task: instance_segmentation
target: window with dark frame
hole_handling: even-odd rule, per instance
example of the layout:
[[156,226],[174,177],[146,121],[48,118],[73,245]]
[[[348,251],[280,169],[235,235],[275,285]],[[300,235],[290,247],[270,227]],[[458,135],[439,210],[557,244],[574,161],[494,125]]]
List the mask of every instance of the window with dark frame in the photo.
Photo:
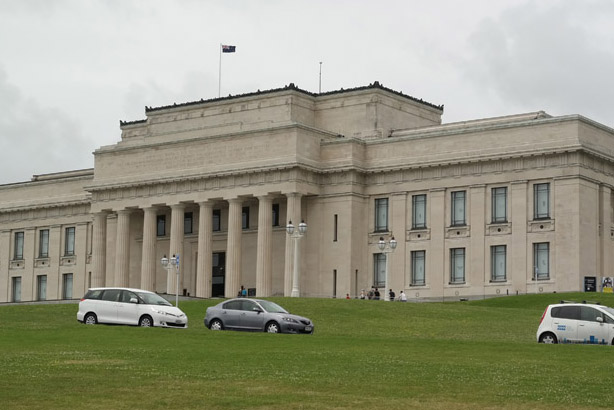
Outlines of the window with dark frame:
[[65,229],[65,249],[64,256],[74,256],[75,254],[75,228],[73,227],[69,227]]
[[192,234],[193,232],[193,213],[191,212],[185,212],[184,215],[184,234]]
[[466,226],[466,191],[456,191],[451,193],[451,200],[452,204],[451,209],[451,219],[452,217],[451,224],[453,226]]
[[49,256],[49,230],[47,229],[43,229],[39,231],[39,248],[38,257],[41,258],[48,258]]
[[425,250],[420,250],[418,251],[411,251],[411,286],[425,286]]
[[375,200],[375,232],[383,232],[388,231],[388,198],[379,198]]
[[212,214],[212,229],[215,233],[221,231],[221,210],[219,209],[213,209]]
[[450,284],[456,284],[465,283],[465,248],[454,248],[450,250]]
[[550,278],[549,265],[549,242],[543,243],[533,243],[534,263],[534,271],[533,280],[547,280]]
[[336,214],[334,214],[333,223],[333,241],[336,242],[337,242],[338,238],[338,215]]
[[534,219],[549,219],[550,217],[549,206],[550,198],[550,185],[551,184],[547,183],[534,184]]
[[507,222],[507,187],[498,187],[491,190],[492,213],[491,222],[494,223],[503,223]]
[[426,228],[426,202],[427,200],[426,195],[423,194],[419,195],[412,195],[412,229],[422,229]]
[[248,207],[242,207],[242,229],[249,229],[249,218],[250,208]]
[[279,212],[280,208],[279,204],[272,204],[272,226],[276,226],[275,227],[279,226],[279,222],[280,218]]
[[507,280],[506,275],[506,245],[499,245],[495,246],[491,246],[491,282],[503,282]]
[[385,283],[386,255],[382,253],[373,253],[374,261],[374,267],[373,286],[380,288],[385,287]]
[[156,233],[158,237],[162,237],[166,235],[166,216],[164,215],[157,215],[156,224]]
[[23,260],[24,254],[24,232],[15,232],[14,241],[14,255],[13,259],[16,260]]

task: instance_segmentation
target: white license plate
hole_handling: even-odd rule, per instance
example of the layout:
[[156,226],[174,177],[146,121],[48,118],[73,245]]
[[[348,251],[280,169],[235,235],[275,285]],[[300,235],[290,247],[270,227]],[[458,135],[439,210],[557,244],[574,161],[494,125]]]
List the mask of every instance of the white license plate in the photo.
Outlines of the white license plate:
[[310,332],[312,331],[312,327],[310,326],[306,326],[305,329],[306,332]]

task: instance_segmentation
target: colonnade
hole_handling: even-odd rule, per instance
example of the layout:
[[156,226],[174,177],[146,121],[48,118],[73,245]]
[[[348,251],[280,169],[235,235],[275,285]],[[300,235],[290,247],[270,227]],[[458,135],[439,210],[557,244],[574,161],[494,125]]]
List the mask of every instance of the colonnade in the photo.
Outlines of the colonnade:
[[[93,262],[91,287],[114,286],[129,287],[130,245],[130,218],[136,209],[127,208],[114,211],[117,214],[117,225],[115,242],[115,257],[113,283],[106,283],[107,229],[107,218],[113,211],[101,211],[94,214],[92,261]],[[269,195],[258,196],[258,220],[256,274],[256,296],[261,297],[271,296],[273,291],[272,274],[272,212],[273,196]],[[198,253],[196,265],[196,297],[207,298],[211,297],[212,285],[212,253],[213,217],[214,199],[198,202],[199,219],[198,230]],[[226,199],[229,205],[226,257],[225,296],[233,298],[240,286],[242,269],[242,197]],[[156,226],[157,211],[164,206],[143,206],[143,228],[140,288],[154,291],[157,264],[156,249],[157,231]],[[170,243],[167,255],[183,255],[185,202],[166,204],[171,210]],[[291,238],[287,235],[285,249],[284,280],[284,296],[291,296],[294,248]],[[288,193],[286,218],[297,223],[301,220],[301,193]],[[173,272],[167,275],[166,294],[175,294],[177,275]],[[180,263],[180,276],[183,276],[184,263]]]

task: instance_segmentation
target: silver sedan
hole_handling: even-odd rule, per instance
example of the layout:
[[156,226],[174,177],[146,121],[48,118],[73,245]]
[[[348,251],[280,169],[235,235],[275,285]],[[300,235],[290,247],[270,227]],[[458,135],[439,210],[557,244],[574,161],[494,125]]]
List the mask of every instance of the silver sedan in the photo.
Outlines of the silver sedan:
[[288,313],[285,309],[273,302],[259,299],[237,298],[221,302],[217,305],[207,308],[204,320],[205,326],[212,330],[222,330],[226,329],[233,330],[260,331],[272,333],[301,333],[312,334],[314,330],[314,326],[310,319]]

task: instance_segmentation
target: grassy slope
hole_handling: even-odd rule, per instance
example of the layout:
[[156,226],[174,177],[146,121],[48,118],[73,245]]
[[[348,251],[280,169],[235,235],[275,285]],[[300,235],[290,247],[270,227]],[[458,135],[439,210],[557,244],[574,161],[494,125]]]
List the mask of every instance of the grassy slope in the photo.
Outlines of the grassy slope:
[[[182,302],[181,307],[189,316],[190,328],[186,330],[81,325],[76,322],[76,305],[0,306],[0,398],[2,408],[19,409],[86,408],[90,409],[243,408],[290,409],[403,407],[408,408],[456,409],[571,408],[583,409],[612,407],[609,395],[613,372],[612,347],[567,345],[548,346],[536,344],[535,332],[545,305],[564,299],[582,300],[587,294],[550,295],[523,296],[454,303],[390,303],[354,300],[305,299],[274,299],[291,311],[310,317],[317,325],[314,336],[208,331],[202,324],[205,308],[219,301],[214,300]],[[610,306],[614,305],[614,296],[595,294],[590,297]]]

